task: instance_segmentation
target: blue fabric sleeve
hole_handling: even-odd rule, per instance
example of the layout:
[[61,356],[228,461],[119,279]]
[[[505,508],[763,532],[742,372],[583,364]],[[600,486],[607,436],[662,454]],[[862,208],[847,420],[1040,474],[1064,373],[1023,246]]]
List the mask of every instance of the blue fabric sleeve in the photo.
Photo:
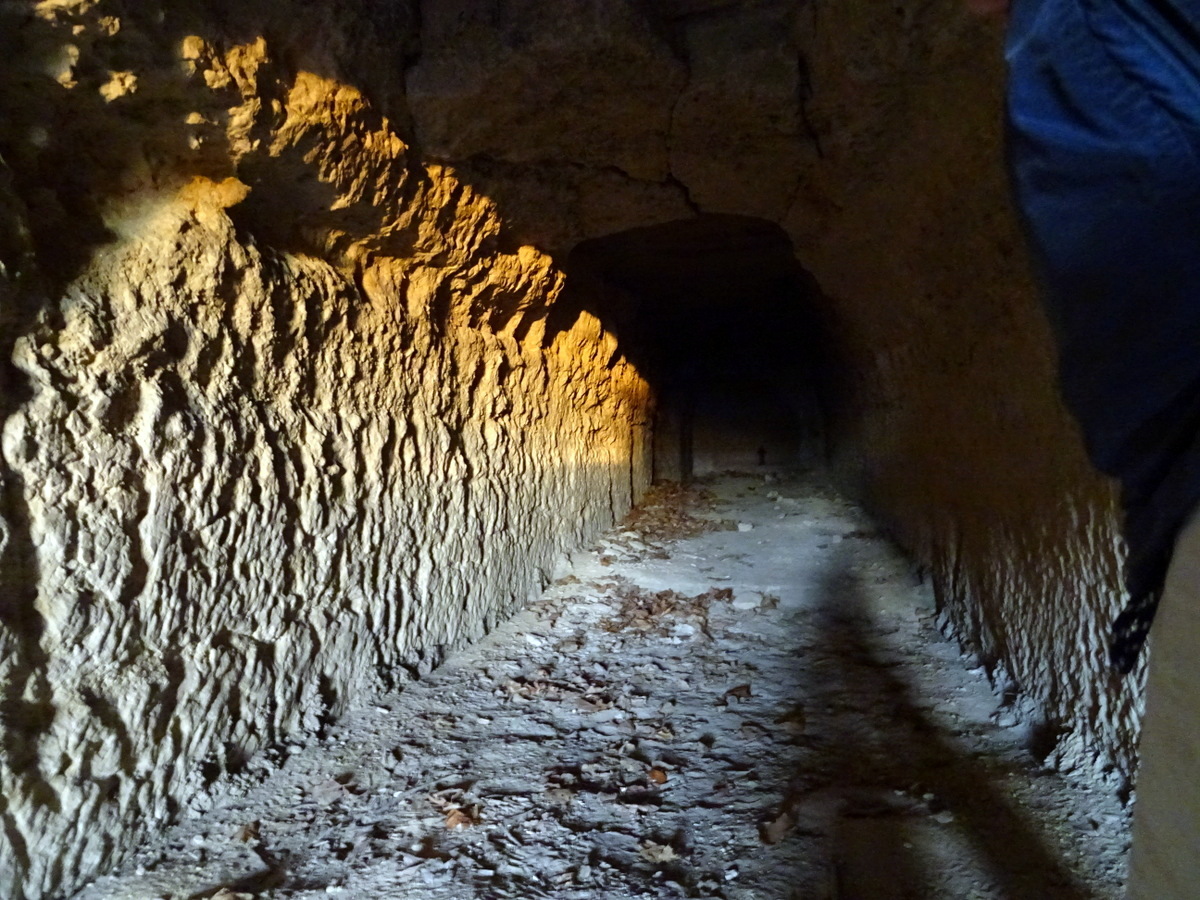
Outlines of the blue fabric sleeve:
[[1092,462],[1121,482],[1128,553],[1126,580],[1131,602],[1116,624],[1111,659],[1123,672],[1131,669],[1149,626],[1177,532],[1200,499],[1200,33],[1200,0],[1014,0],[1006,53],[1009,66],[1009,158],[1014,189],[1042,281],[1049,315],[1058,340],[1063,397],[1080,425]]

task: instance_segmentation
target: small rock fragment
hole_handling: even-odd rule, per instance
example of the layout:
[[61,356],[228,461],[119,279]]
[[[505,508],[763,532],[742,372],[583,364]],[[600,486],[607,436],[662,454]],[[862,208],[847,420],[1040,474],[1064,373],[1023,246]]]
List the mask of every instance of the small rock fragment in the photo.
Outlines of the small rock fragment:
[[650,841],[644,841],[638,854],[645,860],[652,863],[664,863],[676,860],[678,856],[672,847],[668,845],[663,845]]

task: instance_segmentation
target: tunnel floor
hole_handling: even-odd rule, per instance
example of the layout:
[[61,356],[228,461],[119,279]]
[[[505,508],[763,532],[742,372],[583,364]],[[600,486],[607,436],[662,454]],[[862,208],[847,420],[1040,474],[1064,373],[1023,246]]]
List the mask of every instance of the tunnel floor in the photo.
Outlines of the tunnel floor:
[[261,756],[213,802],[140,851],[125,873],[103,879],[75,896],[83,900],[275,897],[422,898],[703,898],[807,900],[1040,900],[1120,897],[1129,821],[1111,788],[1044,769],[1029,750],[1036,738],[994,694],[984,674],[939,633],[930,593],[865,515],[810,474],[724,475],[687,489],[668,485],[593,548],[573,557],[570,572],[549,588],[542,599],[420,681],[363,705],[320,741]]

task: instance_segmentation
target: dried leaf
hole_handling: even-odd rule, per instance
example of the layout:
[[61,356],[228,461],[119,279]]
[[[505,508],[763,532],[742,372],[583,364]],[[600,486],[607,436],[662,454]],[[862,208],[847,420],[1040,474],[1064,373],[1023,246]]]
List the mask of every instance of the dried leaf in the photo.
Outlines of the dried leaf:
[[645,860],[652,863],[666,863],[678,859],[678,856],[672,847],[668,845],[663,845],[650,841],[645,841],[640,849],[639,854]]
[[649,779],[656,784],[663,784],[668,781],[668,776],[667,772],[659,768],[652,768],[649,773]]
[[526,700],[542,697],[549,700],[559,700],[563,698],[564,690],[558,685],[541,679],[550,674],[544,670],[539,670],[533,678],[527,678],[523,676],[506,680],[501,687],[514,699],[519,698]]
[[732,590],[714,588],[705,593],[691,597],[673,590],[667,590],[651,593],[625,578],[617,577],[608,589],[621,604],[615,615],[600,622],[601,627],[610,632],[626,630],[656,631],[668,635],[677,624],[666,620],[673,616],[695,621],[701,630],[711,638],[707,625],[710,603],[726,595],[732,597]]
[[629,514],[624,525],[645,542],[665,541],[698,536],[721,529],[720,523],[694,515],[690,511],[711,509],[717,500],[712,493],[696,487],[674,483],[664,483],[653,488],[643,499],[642,503]]
[[[436,791],[426,797],[427,802],[436,810],[445,816],[447,828],[464,827],[468,825],[478,824],[481,820],[481,806],[469,799],[464,788],[460,787],[451,787]],[[465,817],[466,821],[461,821]]]
[[460,829],[480,824],[482,820],[478,806],[470,806],[463,808],[452,808],[446,813],[445,824],[448,829]]

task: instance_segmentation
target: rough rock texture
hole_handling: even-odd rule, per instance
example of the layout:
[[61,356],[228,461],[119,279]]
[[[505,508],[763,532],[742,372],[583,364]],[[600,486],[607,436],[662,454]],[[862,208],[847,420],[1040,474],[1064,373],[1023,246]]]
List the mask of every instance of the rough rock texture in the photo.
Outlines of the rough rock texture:
[[3,451],[0,467],[0,894],[43,896],[109,864],[136,833],[154,827],[250,752],[292,731],[319,729],[358,695],[481,631],[539,584],[558,554],[619,514],[647,480],[651,391],[602,322],[588,315],[548,316],[565,289],[557,259],[582,240],[713,212],[777,221],[829,298],[821,312],[840,363],[838,458],[934,575],[948,622],[1028,698],[1070,762],[1094,756],[1130,768],[1136,694],[1104,678],[1103,633],[1118,596],[1111,493],[1090,473],[1051,386],[1052,362],[1003,199],[993,38],[948,0],[919,4],[599,0],[461,0],[250,3],[232,0],[4,0],[0,5],[0,374]]
[[4,184],[6,226],[20,238],[22,224],[57,213],[75,226],[87,215],[93,247],[79,247],[83,229],[30,230],[42,264],[22,295],[5,283],[6,347],[12,360],[3,425],[3,698],[6,732],[0,763],[0,895],[43,896],[107,865],[132,836],[161,824],[216,777],[288,733],[319,731],[358,697],[427,667],[448,646],[476,636],[544,585],[557,557],[621,515],[648,480],[649,389],[594,319],[583,315],[548,332],[545,319],[564,282],[545,253],[506,243],[494,205],[439,166],[424,166],[358,89],[324,74],[289,68],[266,40],[217,43],[197,35],[181,38],[173,64],[89,84],[97,68],[124,54],[151,65],[174,20],[103,17],[119,4],[41,5],[38,17],[5,20],[30,32],[23,59],[72,35],[80,51],[49,85],[28,74],[47,105],[19,107],[4,155],[21,161],[14,183],[32,210],[25,216]]
[[420,680],[349,715],[321,741],[256,758],[246,773],[219,788],[213,807],[148,842],[122,870],[87,887],[72,900],[172,900],[219,895],[220,888],[282,900],[633,900],[916,900],[1119,900],[1123,893],[1129,812],[1099,780],[1051,772],[1029,750],[1038,740],[955,645],[938,633],[929,586],[915,583],[909,563],[859,508],[829,490],[823,477],[772,475],[703,478],[703,490],[654,490],[630,518],[572,559],[570,571],[527,608]]
[[[994,40],[936,27],[946,11],[931,7],[915,19],[909,11],[844,6],[826,12],[813,61],[813,80],[829,89],[815,92],[811,111],[834,172],[817,180],[824,215],[800,224],[793,213],[788,223],[804,260],[836,303],[843,383],[842,448],[848,468],[897,535],[931,571],[947,624],[976,649],[1003,689],[1022,693],[1030,714],[1055,739],[1058,763],[1132,771],[1139,716],[1141,674],[1122,682],[1109,672],[1106,655],[1109,625],[1122,600],[1119,575],[1121,555],[1113,489],[1087,464],[1078,435],[1055,391],[1054,355],[1008,204],[1000,157],[1000,89],[1003,83]],[[879,49],[889,16],[895,16],[909,40]],[[897,60],[906,60],[908,91],[887,91]],[[842,65],[847,41],[866,50],[862,70]],[[863,113],[845,101],[856,93],[878,99]]]

